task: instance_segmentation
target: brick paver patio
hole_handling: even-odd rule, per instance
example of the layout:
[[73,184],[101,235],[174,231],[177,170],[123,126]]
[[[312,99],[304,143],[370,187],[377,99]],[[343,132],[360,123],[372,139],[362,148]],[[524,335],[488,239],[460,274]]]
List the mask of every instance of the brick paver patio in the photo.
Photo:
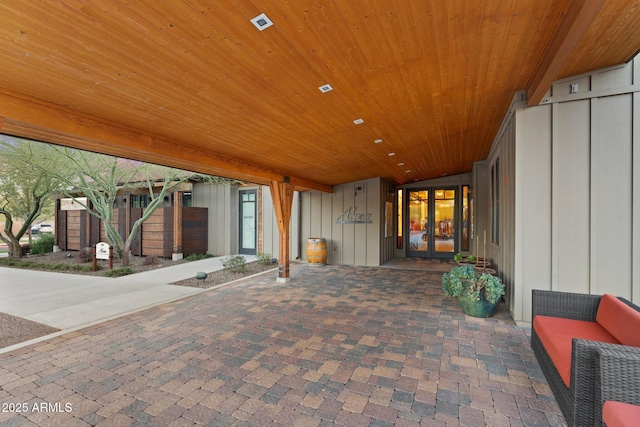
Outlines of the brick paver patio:
[[318,426],[339,425],[362,426],[563,426],[563,420],[530,348],[527,329],[517,327],[504,307],[491,319],[475,319],[462,315],[457,300],[443,296],[439,272],[340,266],[311,267],[304,265],[292,265],[292,282],[279,284],[272,273],[74,332],[0,356],[0,425],[79,426],[192,426]]

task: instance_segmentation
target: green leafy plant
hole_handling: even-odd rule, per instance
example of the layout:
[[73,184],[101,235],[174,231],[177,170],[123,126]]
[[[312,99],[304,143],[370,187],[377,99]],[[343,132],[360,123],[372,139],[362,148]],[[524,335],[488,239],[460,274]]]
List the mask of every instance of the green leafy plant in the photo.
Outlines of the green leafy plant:
[[128,275],[133,273],[132,269],[128,267],[119,267],[111,270],[106,271],[104,275],[108,277],[119,277]]
[[233,255],[235,256],[226,257],[222,264],[225,269],[237,273],[241,273],[245,271],[246,267],[246,260],[244,256],[240,255]]
[[186,261],[195,261],[199,260],[213,257],[213,255],[211,254],[205,253],[207,254],[191,254],[183,259]]
[[37,254],[41,254],[53,252],[53,248],[55,239],[52,234],[43,233],[39,235],[37,239],[33,241],[30,247],[30,253],[33,255]]
[[263,265],[273,264],[272,263],[272,258],[270,253],[266,253],[261,252],[257,253],[257,260],[258,264]]
[[466,259],[467,259],[468,262],[475,262],[476,260],[476,258],[472,255],[468,255]]
[[454,260],[455,262],[459,262],[463,259],[463,255],[460,253],[456,253],[454,256]]
[[476,301],[480,300],[480,296],[483,294],[487,301],[493,304],[497,303],[504,292],[505,287],[496,276],[486,273],[480,273],[471,265],[463,265],[453,267],[450,272],[443,274],[442,281],[442,287],[446,295],[457,297],[463,295],[467,296]]

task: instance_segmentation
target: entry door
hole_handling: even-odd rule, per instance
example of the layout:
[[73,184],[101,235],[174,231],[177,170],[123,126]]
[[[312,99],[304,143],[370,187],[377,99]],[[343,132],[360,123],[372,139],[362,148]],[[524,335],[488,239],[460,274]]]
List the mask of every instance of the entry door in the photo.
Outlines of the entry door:
[[257,190],[242,190],[240,193],[240,228],[240,238],[239,253],[241,254],[256,255],[257,251]]
[[456,195],[456,190],[451,188],[438,188],[432,189],[410,190],[408,194],[407,218],[408,234],[407,256],[411,257],[432,258],[452,258],[456,249],[457,234]]

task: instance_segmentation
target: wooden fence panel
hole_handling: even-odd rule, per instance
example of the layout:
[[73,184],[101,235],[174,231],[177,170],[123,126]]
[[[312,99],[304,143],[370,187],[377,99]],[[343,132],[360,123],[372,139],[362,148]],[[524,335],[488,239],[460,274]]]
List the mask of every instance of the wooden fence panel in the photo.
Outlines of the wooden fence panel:
[[182,243],[184,256],[188,256],[192,254],[205,254],[208,250],[208,209],[195,207],[183,207],[182,218],[183,241]]
[[77,210],[67,211],[67,226],[66,230],[67,244],[67,250],[80,250],[80,246],[81,242],[80,240],[81,234],[81,211]]

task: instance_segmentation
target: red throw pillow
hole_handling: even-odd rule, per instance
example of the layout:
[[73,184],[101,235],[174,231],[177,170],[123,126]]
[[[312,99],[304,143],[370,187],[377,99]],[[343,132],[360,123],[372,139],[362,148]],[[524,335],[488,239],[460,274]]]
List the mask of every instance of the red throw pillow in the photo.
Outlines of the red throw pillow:
[[609,294],[604,294],[601,299],[596,316],[596,321],[620,342],[621,344],[636,347],[640,347],[640,313],[614,296]]

